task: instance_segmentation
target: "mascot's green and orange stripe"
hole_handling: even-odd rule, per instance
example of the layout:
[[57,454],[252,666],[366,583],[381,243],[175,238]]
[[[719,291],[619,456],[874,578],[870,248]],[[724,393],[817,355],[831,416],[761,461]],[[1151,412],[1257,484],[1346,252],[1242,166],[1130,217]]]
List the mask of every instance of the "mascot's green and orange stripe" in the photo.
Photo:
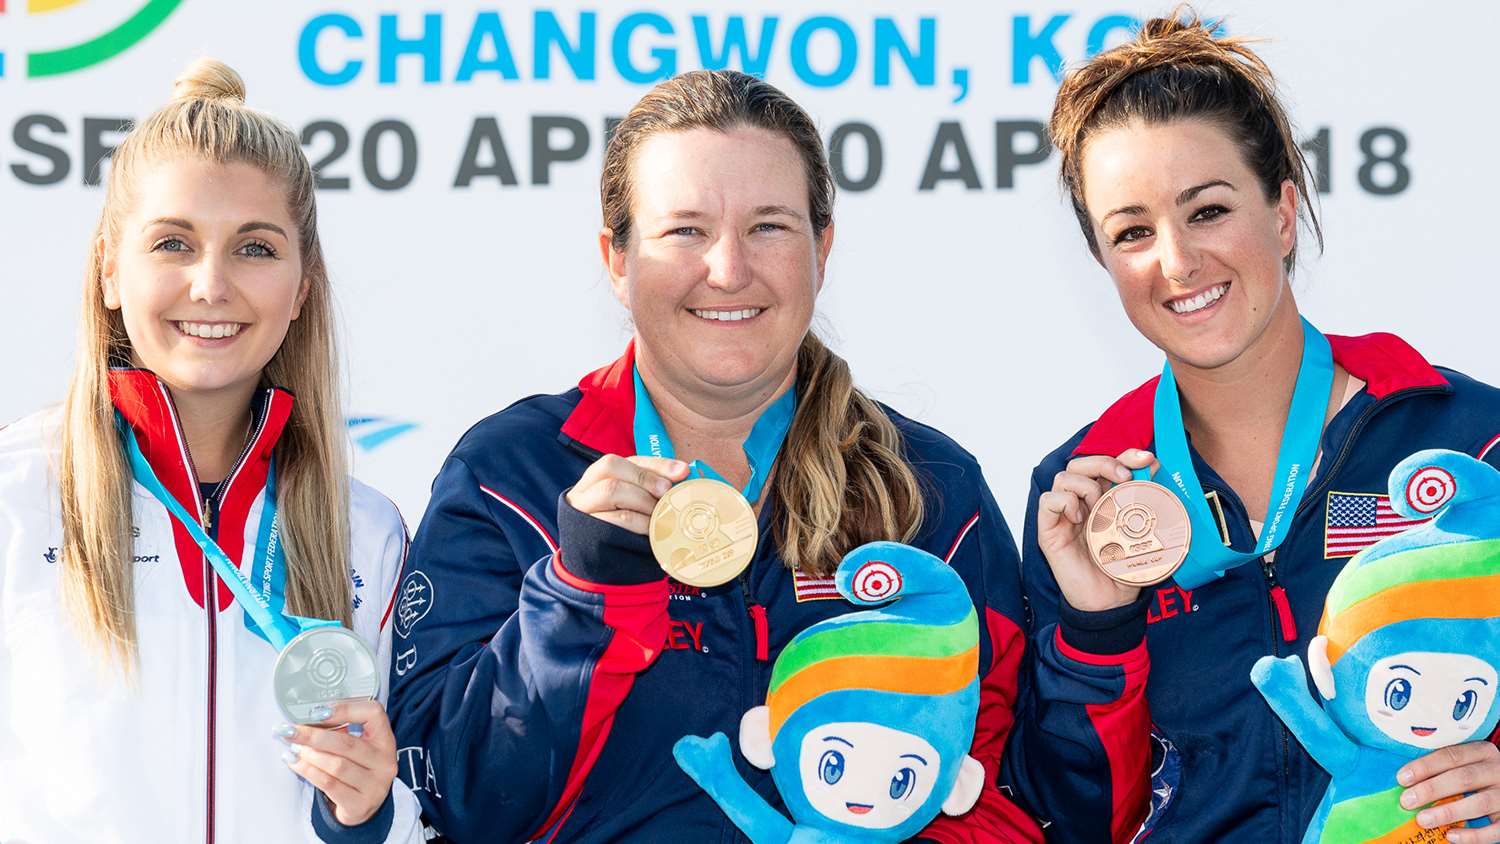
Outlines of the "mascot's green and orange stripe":
[[978,677],[977,615],[972,608],[963,619],[943,626],[917,622],[867,622],[822,630],[791,644],[776,661],[767,697],[772,737],[793,712],[810,700],[830,692],[852,689],[919,695],[947,695],[963,689]]
[[1500,587],[1500,572],[1496,572],[1495,561],[1500,555],[1500,538],[1424,547],[1403,552],[1366,565],[1348,569],[1331,586],[1319,632],[1329,637],[1328,657],[1333,662],[1367,632],[1402,620],[1425,618],[1445,619],[1486,618],[1493,616],[1493,596]]
[[[1461,828],[1461,823],[1429,830],[1423,829],[1415,823],[1415,811],[1409,811],[1398,805],[1402,788],[1398,786],[1384,791],[1342,801],[1332,807],[1323,828],[1319,841],[1328,842],[1362,841],[1368,844],[1413,844],[1417,842],[1442,842],[1446,840],[1444,833],[1449,829]],[[1438,802],[1439,805],[1459,798],[1452,797]]]

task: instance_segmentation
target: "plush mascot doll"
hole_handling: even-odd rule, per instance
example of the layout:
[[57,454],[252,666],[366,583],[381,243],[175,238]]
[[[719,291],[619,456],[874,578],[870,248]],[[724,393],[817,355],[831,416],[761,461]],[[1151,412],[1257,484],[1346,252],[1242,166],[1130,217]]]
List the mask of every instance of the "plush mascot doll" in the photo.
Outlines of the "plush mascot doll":
[[859,842],[898,842],[913,836],[940,813],[963,814],[975,804],[984,780],[983,766],[969,755],[979,704],[977,615],[962,578],[937,557],[903,544],[877,541],[847,554],[835,573],[839,594],[856,605],[877,606],[895,600],[890,606],[851,613],[817,623],[792,638],[775,663],[765,706],[753,707],[741,720],[739,744],[748,762],[770,771],[794,823],[786,819],[745,783],[735,768],[727,736],[683,737],[673,749],[677,761],[755,844]]
[[1325,705],[1321,708],[1312,700],[1299,658],[1261,658],[1252,669],[1252,681],[1295,736],[1332,779],[1302,842],[1423,842],[1444,840],[1444,830],[1422,830],[1399,802],[1398,769],[1411,760],[1441,747],[1489,737],[1500,718],[1496,687],[1500,665],[1500,471],[1465,454],[1430,449],[1413,455],[1394,468],[1389,484],[1391,507],[1408,520],[1436,516],[1431,522],[1372,545],[1350,560],[1330,588],[1319,633],[1308,648],[1309,671]]

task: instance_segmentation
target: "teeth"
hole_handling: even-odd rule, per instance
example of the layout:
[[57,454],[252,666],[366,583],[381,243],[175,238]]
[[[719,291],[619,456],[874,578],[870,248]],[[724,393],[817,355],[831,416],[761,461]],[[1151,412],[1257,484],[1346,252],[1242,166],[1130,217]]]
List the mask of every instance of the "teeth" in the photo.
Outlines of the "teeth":
[[1201,309],[1222,297],[1227,290],[1227,283],[1215,286],[1194,297],[1170,302],[1169,307],[1178,314],[1187,314]]
[[236,335],[244,325],[237,323],[202,323],[179,321],[176,324],[180,331],[187,335],[206,339],[216,339]]
[[746,309],[731,311],[704,310],[696,309],[692,311],[696,316],[704,319],[729,322],[751,318],[762,312],[761,308]]

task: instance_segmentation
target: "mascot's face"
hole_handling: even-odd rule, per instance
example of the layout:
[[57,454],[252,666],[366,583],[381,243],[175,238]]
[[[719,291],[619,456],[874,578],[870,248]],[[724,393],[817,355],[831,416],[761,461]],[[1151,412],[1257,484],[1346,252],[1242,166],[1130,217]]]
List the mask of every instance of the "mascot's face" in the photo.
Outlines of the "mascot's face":
[[1400,743],[1427,749],[1434,749],[1471,740],[1484,723],[1497,694],[1497,671],[1487,661],[1466,654],[1427,652],[1405,652],[1380,659],[1372,665],[1365,684],[1365,708],[1374,726],[1387,736]]
[[873,723],[847,722],[824,724],[809,731],[802,739],[798,765],[808,802],[825,817],[848,825],[870,829],[887,829],[903,823],[925,804],[938,778],[941,761],[938,751],[922,737]]

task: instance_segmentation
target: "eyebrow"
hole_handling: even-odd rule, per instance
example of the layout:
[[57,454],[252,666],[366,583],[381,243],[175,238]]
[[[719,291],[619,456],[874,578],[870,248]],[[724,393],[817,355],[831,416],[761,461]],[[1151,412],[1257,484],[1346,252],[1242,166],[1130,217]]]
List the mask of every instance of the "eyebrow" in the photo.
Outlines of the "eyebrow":
[[1480,677],[1468,677],[1464,682],[1475,681],[1487,686],[1489,685],[1488,681]]
[[822,740],[826,742],[835,741],[842,743],[851,748],[855,747],[852,743],[838,736],[827,736]]
[[266,230],[275,232],[283,237],[287,237],[285,230],[273,223],[262,221],[253,221],[240,226],[236,233],[241,234],[257,230]]
[[916,754],[904,754],[898,758],[907,759],[913,759],[921,763],[925,766],[929,765],[926,759]]
[[801,219],[802,215],[788,206],[780,205],[763,205],[754,209],[754,216],[779,215]]
[[160,224],[166,224],[193,231],[194,229],[193,225],[186,220],[179,218],[162,217],[148,221],[143,229]]
[[[1214,187],[1226,187],[1232,190],[1236,190],[1233,184],[1223,179],[1216,179],[1187,188],[1178,194],[1175,201],[1177,206],[1181,206],[1191,201],[1205,190]],[[1100,221],[1101,227],[1110,217],[1121,214],[1132,215],[1144,213],[1147,209],[1142,205],[1137,204],[1117,208],[1105,214]]]
[[1403,664],[1396,664],[1391,666],[1391,670],[1400,669],[1404,669],[1410,671],[1418,676],[1421,676],[1421,672],[1410,666]]

